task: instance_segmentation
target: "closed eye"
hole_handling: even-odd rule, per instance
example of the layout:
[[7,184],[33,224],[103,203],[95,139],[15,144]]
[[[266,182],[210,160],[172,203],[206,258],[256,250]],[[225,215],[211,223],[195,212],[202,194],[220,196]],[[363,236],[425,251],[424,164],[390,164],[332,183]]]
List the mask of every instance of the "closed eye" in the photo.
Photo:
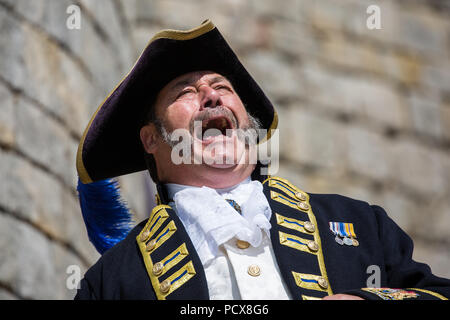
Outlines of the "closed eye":
[[232,92],[232,90],[229,86],[225,85],[220,85],[216,86],[212,89],[216,90],[220,90],[222,89]]
[[190,88],[186,88],[182,90],[182,91],[178,93],[175,99],[175,100],[180,98],[188,94],[192,93],[196,93],[196,90],[192,87]]

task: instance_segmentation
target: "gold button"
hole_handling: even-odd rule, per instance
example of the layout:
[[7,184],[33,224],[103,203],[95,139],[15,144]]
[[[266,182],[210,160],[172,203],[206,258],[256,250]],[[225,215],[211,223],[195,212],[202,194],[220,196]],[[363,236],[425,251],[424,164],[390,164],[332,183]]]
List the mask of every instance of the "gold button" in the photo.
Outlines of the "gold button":
[[140,236],[140,239],[142,242],[146,240],[150,234],[151,233],[147,230],[143,232],[142,232]]
[[248,274],[254,277],[256,277],[260,275],[261,271],[259,266],[255,265],[250,265],[248,268]]
[[318,251],[319,248],[316,242],[314,241],[308,241],[307,245],[310,250],[314,252]]
[[153,250],[156,245],[156,241],[157,240],[153,239],[151,240],[147,243],[146,250],[146,251],[150,251]]
[[304,210],[308,210],[309,209],[309,205],[306,203],[302,202],[298,202],[297,205],[300,209]]
[[164,267],[164,265],[160,262],[158,262],[154,264],[152,271],[155,276],[158,276],[162,274]]
[[303,201],[307,200],[307,198],[305,194],[301,192],[296,192],[295,195],[296,198],[302,201]]
[[249,247],[251,245],[248,242],[241,240],[238,239],[236,242],[236,246],[241,249],[245,249]]
[[315,230],[315,225],[308,221],[305,221],[304,224],[304,229],[308,232],[313,233]]
[[326,279],[322,277],[319,277],[318,279],[318,283],[321,288],[323,289],[327,289],[328,287],[328,283]]
[[171,284],[170,280],[167,279],[165,280],[164,281],[160,283],[160,292],[164,294],[168,292],[169,292],[171,285]]

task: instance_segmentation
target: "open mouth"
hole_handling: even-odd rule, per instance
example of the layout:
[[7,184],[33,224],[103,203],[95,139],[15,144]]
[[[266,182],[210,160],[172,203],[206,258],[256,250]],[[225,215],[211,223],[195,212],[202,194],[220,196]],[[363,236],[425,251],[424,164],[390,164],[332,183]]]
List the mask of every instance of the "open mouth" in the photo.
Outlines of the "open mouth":
[[220,116],[212,118],[203,120],[202,123],[201,137],[197,137],[202,140],[208,140],[215,137],[220,136],[226,136],[231,137],[232,131],[233,127],[231,120],[224,116]]

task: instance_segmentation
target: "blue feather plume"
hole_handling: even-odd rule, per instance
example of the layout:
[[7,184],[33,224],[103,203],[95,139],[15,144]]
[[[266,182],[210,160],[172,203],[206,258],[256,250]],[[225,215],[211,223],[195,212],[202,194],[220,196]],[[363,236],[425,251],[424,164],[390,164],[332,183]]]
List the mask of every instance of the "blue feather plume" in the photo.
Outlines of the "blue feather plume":
[[86,227],[89,239],[93,244],[99,253],[102,254],[117,243],[125,238],[133,226],[132,216],[125,202],[121,197],[119,184],[116,180],[110,179],[84,184],[79,179],[77,188],[78,192],[81,210]]

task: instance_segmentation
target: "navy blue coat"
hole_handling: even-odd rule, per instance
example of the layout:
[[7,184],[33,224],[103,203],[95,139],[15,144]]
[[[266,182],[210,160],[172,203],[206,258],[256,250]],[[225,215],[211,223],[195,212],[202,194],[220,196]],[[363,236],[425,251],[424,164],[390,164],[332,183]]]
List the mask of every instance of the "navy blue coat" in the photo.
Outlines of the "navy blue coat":
[[[445,299],[450,297],[450,280],[434,276],[428,265],[412,261],[413,241],[387,215],[381,207],[338,195],[309,194],[299,189],[286,180],[278,177],[270,177],[263,182],[264,191],[272,210],[271,225],[271,242],[281,274],[293,298],[307,300],[340,293],[357,295],[366,299]],[[87,271],[75,298],[80,299],[209,299],[206,277],[200,260],[181,222],[171,207],[161,203],[153,209],[149,218],[136,226],[125,239],[110,249]],[[337,243],[329,222],[340,222],[341,230],[351,240],[349,245]],[[374,276],[379,270],[380,288],[370,288]]]

